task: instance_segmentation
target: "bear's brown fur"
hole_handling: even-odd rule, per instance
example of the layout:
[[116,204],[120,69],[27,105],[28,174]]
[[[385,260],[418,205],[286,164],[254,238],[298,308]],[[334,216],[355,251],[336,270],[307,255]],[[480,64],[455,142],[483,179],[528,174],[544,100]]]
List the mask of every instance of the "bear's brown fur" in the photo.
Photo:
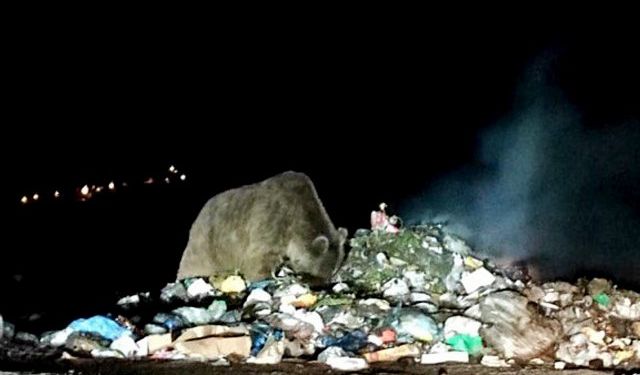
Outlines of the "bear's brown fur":
[[344,245],[347,235],[346,228],[336,229],[327,214],[309,177],[302,173],[286,172],[257,183],[226,191],[211,198],[205,205],[192,225],[187,246],[182,257],[177,275],[178,279],[238,271],[249,280],[256,280],[270,276],[275,267],[287,261],[294,271],[310,277],[310,281],[317,282],[327,281],[339,268],[344,258]]

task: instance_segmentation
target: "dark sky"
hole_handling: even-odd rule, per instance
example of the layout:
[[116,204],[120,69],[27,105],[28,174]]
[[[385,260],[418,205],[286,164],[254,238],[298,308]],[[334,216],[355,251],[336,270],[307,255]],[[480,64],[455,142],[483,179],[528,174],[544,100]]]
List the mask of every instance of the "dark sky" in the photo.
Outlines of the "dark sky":
[[[62,162],[65,174],[86,173],[86,169],[108,168],[116,161],[135,170],[158,159],[185,156],[189,162],[210,163],[205,159],[223,157],[232,164],[238,155],[263,153],[263,158],[303,151],[303,159],[338,161],[364,160],[361,151],[376,143],[402,154],[421,146],[426,139],[440,139],[431,148],[448,149],[453,134],[465,139],[502,116],[513,103],[514,88],[528,62],[548,48],[563,55],[557,70],[559,83],[592,124],[602,124],[637,116],[637,40],[633,34],[606,26],[583,28],[548,26],[535,28],[525,22],[519,26],[494,24],[495,28],[474,24],[456,28],[425,27],[420,34],[415,30],[361,30],[296,32],[285,28],[237,28],[208,37],[193,30],[155,30],[144,26],[110,27],[72,25],[43,30],[24,26],[9,38],[6,71],[7,106],[19,139],[11,140],[22,147],[21,160],[35,158],[28,165],[32,179],[57,177],[49,163]],[[416,129],[430,130],[431,136],[412,137]],[[387,131],[372,131],[373,126],[381,125]],[[283,131],[284,125],[292,125],[296,131]]]
[[[469,142],[475,130],[485,126],[509,107],[514,83],[524,63],[553,39],[548,35],[505,35],[502,31],[481,33],[473,29],[449,35],[424,30],[424,35],[355,32],[351,35],[317,32],[303,34],[288,30],[234,30],[207,39],[200,35],[142,30],[99,29],[87,34],[74,28],[51,32],[27,32],[29,37],[16,41],[8,106],[15,115],[15,125],[26,137],[14,140],[24,147],[19,161],[20,178],[39,183],[72,175],[124,169],[135,171],[151,168],[156,160],[182,158],[192,165],[208,167],[222,162],[233,166],[246,156],[278,170],[294,159],[304,167],[309,163],[321,165],[325,170],[350,170],[367,163],[370,147],[386,148],[394,161],[430,149],[446,149],[454,136]],[[440,157],[439,163],[452,163],[451,156]],[[423,129],[432,133],[416,136]],[[283,130],[287,124],[295,130]]]
[[[75,270],[62,281],[72,283],[97,271],[106,279],[120,266],[126,276],[115,289],[132,291],[139,285],[157,285],[169,278],[186,240],[187,229],[204,200],[221,190],[260,180],[290,168],[310,174],[335,223],[354,229],[367,225],[369,212],[382,200],[398,207],[453,170],[475,163],[481,134],[514,110],[516,91],[528,66],[544,52],[557,56],[550,69],[550,78],[580,115],[583,127],[597,129],[640,119],[638,35],[625,29],[624,22],[593,23],[577,26],[540,20],[503,24],[481,19],[473,23],[429,24],[396,28],[384,23],[340,29],[329,24],[313,27],[237,23],[229,27],[183,27],[167,21],[141,22],[58,23],[41,27],[25,22],[12,29],[4,53],[5,126],[13,131],[4,133],[2,155],[4,175],[2,205],[15,226],[10,247],[38,256],[47,251],[45,259]],[[188,173],[188,183],[179,188],[138,191],[121,199],[116,196],[85,207],[72,204],[25,211],[17,202],[21,194],[56,189],[72,189],[85,183],[104,183],[112,179],[139,181],[149,175],[163,173],[170,163]],[[56,272],[18,256],[15,265],[4,271],[6,276],[20,272],[37,284],[40,277],[55,277]],[[153,281],[139,281],[139,273],[148,273],[152,262],[160,271]],[[112,260],[99,266],[88,261],[97,253]],[[61,221],[51,230],[50,221]]]
[[[638,54],[636,37],[623,28],[587,23],[580,27],[561,23],[517,22],[484,24],[485,20],[458,27],[434,25],[412,28],[360,29],[356,24],[346,29],[313,29],[297,32],[284,26],[233,27],[209,36],[192,27],[180,30],[133,23],[118,26],[87,22],[44,28],[22,26],[9,41],[6,68],[8,117],[15,132],[3,140],[18,149],[3,149],[10,200],[26,191],[54,186],[66,186],[107,177],[146,175],[173,162],[179,163],[203,183],[226,180],[248,182],[289,168],[305,171],[321,181],[327,176],[334,187],[339,180],[345,201],[362,195],[373,176],[387,175],[374,183],[401,196],[412,194],[426,182],[472,160],[479,134],[512,110],[516,88],[526,67],[536,56],[551,49],[560,56],[553,74],[571,102],[582,113],[585,126],[607,126],[638,117]],[[373,200],[388,199],[375,193]]]

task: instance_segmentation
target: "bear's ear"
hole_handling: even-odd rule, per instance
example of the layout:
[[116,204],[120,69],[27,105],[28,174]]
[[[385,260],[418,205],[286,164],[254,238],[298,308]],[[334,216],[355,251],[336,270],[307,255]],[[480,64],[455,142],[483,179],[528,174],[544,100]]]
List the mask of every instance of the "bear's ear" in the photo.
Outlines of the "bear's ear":
[[340,227],[338,230],[340,242],[342,243],[346,242],[348,235],[348,231],[346,228]]
[[323,235],[320,235],[314,239],[311,246],[313,250],[316,254],[323,254],[328,251],[329,247],[329,241],[327,237]]

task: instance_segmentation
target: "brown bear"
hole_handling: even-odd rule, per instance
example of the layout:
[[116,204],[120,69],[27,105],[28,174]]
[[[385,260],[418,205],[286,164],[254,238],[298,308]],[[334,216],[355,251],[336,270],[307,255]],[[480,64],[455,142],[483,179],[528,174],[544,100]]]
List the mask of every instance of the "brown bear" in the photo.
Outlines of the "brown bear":
[[316,284],[328,281],[342,264],[344,257],[344,244],[347,238],[347,230],[343,228],[336,229],[323,206],[309,177],[305,174],[289,171],[267,179],[261,182],[229,190],[215,196],[208,201],[200,212],[191,228],[188,243],[182,257],[177,276],[178,280],[186,278],[238,271],[251,281],[269,277],[275,268],[283,263],[287,264],[297,273],[306,277],[309,282]]

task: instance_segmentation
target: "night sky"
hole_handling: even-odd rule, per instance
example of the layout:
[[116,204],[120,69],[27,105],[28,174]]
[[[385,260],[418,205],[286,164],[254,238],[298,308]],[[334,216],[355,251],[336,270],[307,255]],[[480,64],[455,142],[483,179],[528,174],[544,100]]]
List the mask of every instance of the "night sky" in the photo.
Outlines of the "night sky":
[[[208,198],[226,189],[255,182],[289,169],[308,173],[335,224],[348,227],[351,232],[368,225],[370,211],[383,201],[398,213],[414,214],[425,206],[444,206],[420,197],[457,171],[478,167],[487,133],[516,116],[528,87],[527,74],[543,58],[546,85],[561,93],[562,103],[551,100],[551,106],[570,106],[574,128],[608,136],[591,136],[577,150],[603,152],[602,169],[608,170],[608,157],[618,156],[613,173],[598,173],[582,197],[586,205],[611,193],[624,198],[626,212],[619,237],[638,239],[640,208],[633,180],[638,174],[636,139],[640,115],[638,34],[611,27],[543,27],[539,24],[508,25],[489,32],[479,24],[463,28],[400,30],[298,31],[284,27],[234,28],[206,37],[197,29],[165,30],[144,27],[94,26],[59,26],[46,30],[24,27],[10,40],[5,58],[6,119],[13,132],[4,135],[2,212],[7,220],[1,263],[2,313],[18,321],[35,312],[49,318],[37,328],[48,328],[79,315],[101,311],[126,293],[160,287],[174,278],[191,222]],[[105,185],[111,180],[129,183],[129,188],[101,194],[84,203],[70,198],[72,190],[86,184]],[[187,175],[186,181],[143,185],[145,178],[164,176],[171,164]],[[628,264],[618,277],[629,286],[635,282]],[[22,206],[19,198],[39,192],[40,201]],[[589,273],[611,275],[615,270],[589,265]],[[571,134],[559,132],[554,137],[568,136],[558,147],[572,145]],[[639,257],[627,247],[619,257]],[[60,200],[51,199],[54,189],[63,193]],[[588,231],[581,227],[579,237],[588,241]],[[592,189],[613,182],[615,188]],[[576,165],[589,159],[576,158]]]

